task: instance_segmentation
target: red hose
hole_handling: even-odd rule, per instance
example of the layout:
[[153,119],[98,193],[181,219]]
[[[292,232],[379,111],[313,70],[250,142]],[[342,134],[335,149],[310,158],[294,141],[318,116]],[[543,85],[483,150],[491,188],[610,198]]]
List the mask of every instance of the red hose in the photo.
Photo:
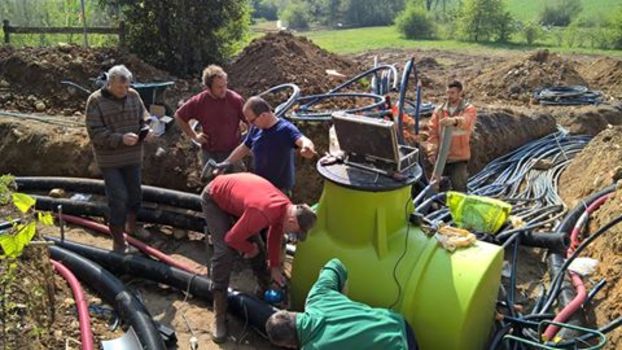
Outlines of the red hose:
[[[139,240],[124,233],[124,236],[128,243],[137,248],[146,254],[155,258],[169,265],[194,274],[200,274],[201,272],[196,269],[175,260],[166,254],[159,250],[146,244]],[[62,214],[62,219],[67,222],[81,226],[101,233],[110,234],[109,228],[105,225],[86,219],[72,215]]]
[[88,305],[83,291],[79,282],[73,273],[61,263],[51,259],[54,268],[68,283],[72,291],[75,300],[78,313],[80,333],[81,342],[83,350],[94,350],[94,345],[93,334],[90,325],[90,318],[88,310]]
[[[587,297],[587,292],[584,284],[580,276],[574,272],[570,272],[571,279],[572,283],[576,290],[576,295],[571,302],[566,305],[556,316],[553,321],[555,322],[562,323],[569,319],[584,303]],[[570,245],[567,250],[567,257],[570,257],[580,243],[579,239],[579,235],[587,220],[586,215],[588,216],[600,207],[612,194],[607,194],[600,197],[589,206],[586,209],[573,228],[570,238]],[[561,328],[555,325],[549,325],[543,334],[543,340],[551,340]]]

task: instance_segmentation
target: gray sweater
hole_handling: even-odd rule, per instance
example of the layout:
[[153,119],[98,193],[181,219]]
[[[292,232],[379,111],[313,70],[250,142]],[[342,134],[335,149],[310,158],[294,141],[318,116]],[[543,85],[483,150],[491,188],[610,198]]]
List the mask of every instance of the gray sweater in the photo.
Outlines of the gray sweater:
[[96,161],[100,168],[113,168],[142,163],[143,151],[143,145],[140,140],[135,146],[127,146],[122,141],[123,134],[130,132],[138,134],[148,115],[138,92],[130,88],[127,95],[123,98],[116,97],[103,88],[92,93],[89,97],[86,104],[86,125],[88,134],[92,143]]

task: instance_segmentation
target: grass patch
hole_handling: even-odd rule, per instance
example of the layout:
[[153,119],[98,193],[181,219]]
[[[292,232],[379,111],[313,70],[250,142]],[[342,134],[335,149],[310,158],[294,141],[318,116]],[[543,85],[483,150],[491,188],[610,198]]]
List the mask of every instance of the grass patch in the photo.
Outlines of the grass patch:
[[373,27],[338,30],[325,30],[302,32],[298,35],[305,36],[324,49],[340,54],[346,54],[359,53],[372,50],[393,48],[414,49],[434,49],[484,54],[504,53],[502,51],[527,51],[546,48],[552,51],[567,54],[587,54],[610,55],[622,57],[622,50],[605,50],[586,48],[555,47],[553,39],[546,38],[531,46],[521,43],[509,43],[505,44],[491,43],[474,43],[451,40],[409,40],[402,37],[395,27]]

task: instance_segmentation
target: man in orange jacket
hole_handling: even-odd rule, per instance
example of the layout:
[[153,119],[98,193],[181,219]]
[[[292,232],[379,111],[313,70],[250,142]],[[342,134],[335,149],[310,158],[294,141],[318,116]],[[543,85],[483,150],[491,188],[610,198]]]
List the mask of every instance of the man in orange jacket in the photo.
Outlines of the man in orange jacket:
[[447,85],[447,101],[440,106],[434,111],[429,124],[429,140],[428,155],[433,164],[438,154],[441,134],[443,127],[453,127],[452,138],[446,166],[443,175],[449,176],[453,189],[462,192],[467,192],[468,168],[467,170],[468,162],[471,158],[470,145],[470,138],[474,128],[477,113],[475,107],[466,101],[462,96],[463,87],[460,81],[454,80]]

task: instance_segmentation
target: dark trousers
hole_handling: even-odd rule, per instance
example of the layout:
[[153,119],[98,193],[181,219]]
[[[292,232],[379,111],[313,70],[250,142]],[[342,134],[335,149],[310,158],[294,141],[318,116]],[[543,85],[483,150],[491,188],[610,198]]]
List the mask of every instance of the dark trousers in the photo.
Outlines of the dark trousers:
[[[231,215],[223,211],[211,198],[208,185],[201,194],[201,200],[202,208],[208,229],[211,234],[213,247],[213,254],[211,258],[210,275],[213,283],[212,288],[219,291],[225,291],[228,287],[235,257],[237,254],[235,250],[228,246],[225,242],[225,236],[235,222],[235,218]],[[265,247],[257,234],[250,239],[257,244],[260,249],[259,254],[250,261],[251,265],[260,285],[264,285],[269,283],[269,273],[267,269]]]
[[108,202],[108,221],[111,226],[124,226],[128,213],[137,213],[140,208],[142,200],[141,181],[141,164],[136,164],[115,168],[105,168],[101,169],[105,185],[105,190]]
[[449,177],[451,183],[451,187],[453,190],[465,193],[467,192],[468,172],[468,161],[461,161],[455,162],[447,163],[444,170],[444,175]]

